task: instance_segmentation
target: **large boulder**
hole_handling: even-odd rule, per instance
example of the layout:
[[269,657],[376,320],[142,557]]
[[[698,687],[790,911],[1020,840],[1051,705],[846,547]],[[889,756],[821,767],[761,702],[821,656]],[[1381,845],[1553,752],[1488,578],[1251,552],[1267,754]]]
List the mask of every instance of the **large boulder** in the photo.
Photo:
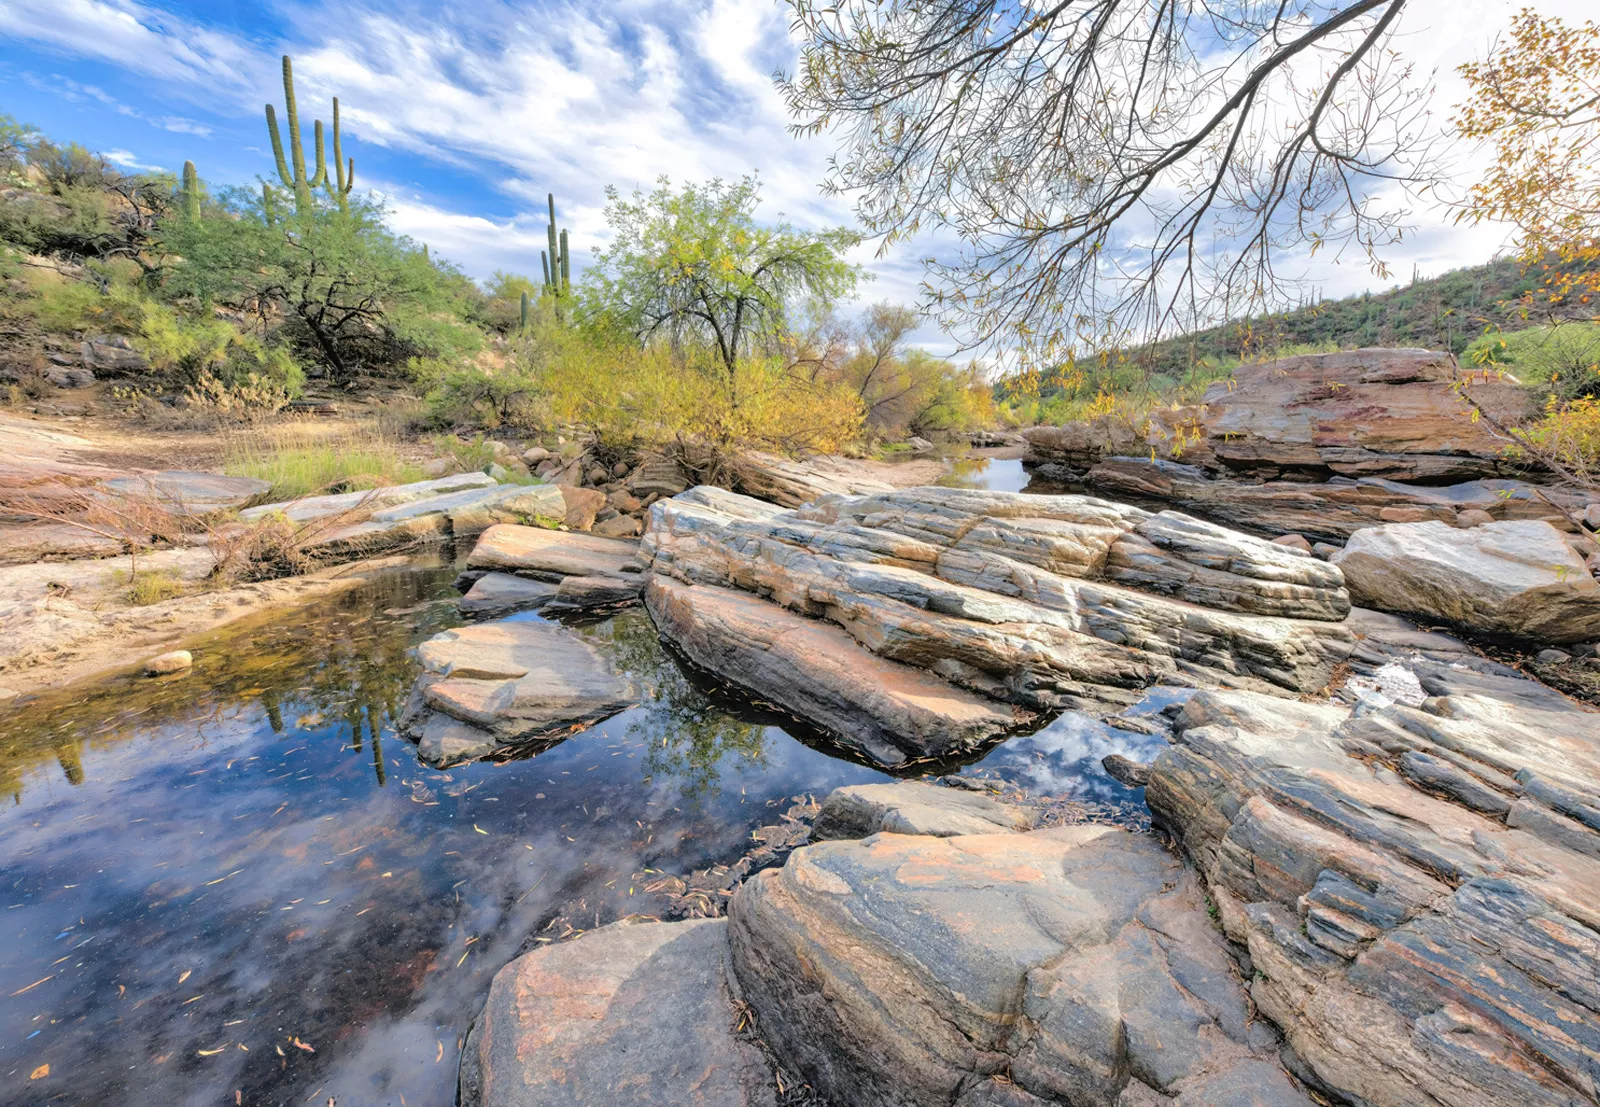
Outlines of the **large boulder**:
[[692,661],[833,735],[839,743],[878,764],[895,768],[911,760],[968,754],[1022,724],[1029,716],[952,685],[920,669],[872,655],[838,627],[785,610],[734,589],[694,585],[655,576],[645,590],[645,601],[659,631]]
[[366,490],[306,497],[291,501],[261,505],[240,512],[240,519],[251,523],[271,514],[280,514],[294,522],[302,522],[360,511],[375,512],[400,505],[430,499],[465,490],[495,488],[498,482],[480,471],[453,475],[430,480]]
[[769,869],[747,880],[729,906],[734,972],[765,1039],[783,1061],[832,1102],[859,1107],[1044,1107],[1048,1104],[1306,1107],[1310,1102],[1279,1066],[1276,1034],[1254,1019],[1226,944],[1211,925],[1198,880],[1154,839],[1111,827],[1073,826],[1033,832],[940,837],[880,833],[863,841],[828,841],[795,851],[782,869]]
[[[1214,383],[1204,395],[1206,436],[1217,462],[1230,469],[1441,482],[1497,475],[1505,464],[1504,445],[1485,422],[1466,418],[1458,391],[1463,375],[1452,354],[1416,349],[1360,349],[1336,353],[1300,356],[1241,366],[1230,381]],[[1472,397],[1502,423],[1514,424],[1531,412],[1529,395],[1514,379],[1474,383]]]
[[1437,522],[1394,524],[1358,531],[1331,560],[1343,570],[1353,596],[1366,607],[1443,619],[1474,631],[1544,643],[1590,642],[1600,636],[1600,588],[1584,561],[1555,528],[1543,521],[1502,521],[1460,530]]
[[1203,431],[1204,408],[1194,405],[1172,409],[1161,409],[1140,420],[1111,414],[1057,426],[1037,426],[1021,432],[1027,446],[1024,463],[1039,470],[1046,479],[1077,479],[1102,460],[1112,457],[1156,455],[1181,458],[1188,464],[1208,464],[1213,461]]
[[1382,1107],[1508,1104],[1572,1107],[1600,1101],[1600,993],[1595,984],[1600,935],[1600,717],[1550,696],[1516,701],[1459,693],[1373,711],[1286,702],[1237,692],[1200,692],[1178,714],[1174,744],[1156,758],[1146,792],[1147,803],[1204,875],[1224,931],[1249,951],[1251,999],[1287,1036],[1296,1069],[1334,1100]]
[[725,919],[706,919],[669,923],[618,921],[567,942],[545,946],[512,961],[496,974],[483,1009],[470,1031],[461,1063],[460,1107],[777,1107],[776,1082],[759,1047],[734,1032],[739,1021],[726,975]]
[[800,461],[754,452],[737,456],[732,467],[731,485],[738,492],[786,507],[796,507],[828,495],[851,495],[892,490],[892,485],[868,473],[860,464],[844,458],[822,456]]
[[1501,478],[1466,481],[1451,485],[1412,485],[1382,478],[1334,477],[1326,481],[1284,480],[1253,481],[1214,475],[1195,465],[1142,457],[1110,457],[1089,471],[1083,481],[1098,492],[1145,501],[1157,499],[1229,524],[1273,534],[1293,533],[1342,543],[1358,530],[1390,522],[1431,520],[1453,525],[1470,526],[1482,512],[1493,520],[1544,519],[1564,525],[1562,511],[1550,501],[1581,511],[1582,499],[1573,493],[1537,487],[1520,480]]
[[[1349,606],[1338,571],[1288,548],[1168,513],[1156,514],[1089,498],[920,487],[867,497],[830,497],[791,513],[747,511],[739,517],[685,498],[657,503],[641,548],[657,575],[749,593],[796,613],[836,624],[864,649],[886,660],[931,670],[943,680],[1034,710],[1133,701],[1151,683],[1222,684],[1306,692],[1322,689],[1355,640],[1336,620]],[[1157,595],[1192,591],[1200,603]],[[728,678],[739,679],[738,670],[711,665]]]
[[628,708],[637,700],[634,688],[614,671],[609,661],[577,633],[552,623],[501,620],[445,631],[422,643],[418,650],[422,670],[401,721],[401,732],[435,753],[434,761],[480,756],[498,748],[536,745],[560,738]]
[[566,576],[637,574],[640,567],[637,558],[638,545],[633,542],[512,524],[494,525],[482,533],[467,562],[471,568],[510,572],[542,579],[559,579]]

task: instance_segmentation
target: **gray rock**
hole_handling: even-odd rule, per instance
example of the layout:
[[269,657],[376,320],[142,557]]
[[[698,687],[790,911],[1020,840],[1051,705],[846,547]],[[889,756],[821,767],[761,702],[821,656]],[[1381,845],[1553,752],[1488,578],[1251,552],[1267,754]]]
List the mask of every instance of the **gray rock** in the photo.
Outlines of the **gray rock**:
[[547,460],[552,456],[549,450],[542,446],[534,446],[525,451],[522,456],[525,463],[532,467]]
[[818,840],[863,838],[881,832],[949,837],[957,835],[1025,831],[1033,828],[1037,813],[1027,806],[1005,803],[977,792],[910,781],[896,783],[852,785],[835,789],[823,803],[813,823],[812,836]]
[[[827,498],[790,514],[741,502],[739,516],[682,497],[654,505],[640,551],[658,575],[751,592],[805,616],[826,618],[879,657],[932,670],[945,680],[1033,709],[1102,705],[1109,697],[1132,703],[1139,689],[1155,683],[1213,682],[1312,691],[1323,687],[1355,641],[1341,625],[1321,620],[1271,618],[1208,608],[1093,577],[1110,570],[1114,546],[1125,538],[1140,544],[1124,561],[1128,571],[1177,592],[1190,581],[1200,597],[1229,605],[1295,608],[1327,617],[1342,606],[1336,569],[1256,538],[1229,543],[1219,528],[1089,498],[920,488],[867,497]],[[1162,546],[1133,531],[1145,523]]]
[[361,510],[379,511],[396,506],[465,490],[491,488],[498,482],[481,471],[446,476],[425,481],[368,490],[318,496],[304,497],[299,500],[261,505],[239,512],[243,521],[254,521],[270,514],[282,514],[292,521],[299,522]]
[[669,923],[618,921],[566,942],[542,947],[513,961],[496,974],[484,1006],[469,1035],[462,1061],[460,1104],[467,1107],[776,1107],[776,1082],[759,1048],[733,1032],[739,1021],[726,973],[725,919]]
[[1136,762],[1120,754],[1112,754],[1102,758],[1102,766],[1110,776],[1129,787],[1143,787],[1148,784],[1150,777],[1150,765]]
[[122,336],[99,336],[92,336],[80,344],[80,352],[84,366],[89,370],[94,370],[107,374],[142,373],[148,371],[150,367],[144,356],[134,349],[128,339]]
[[676,495],[689,487],[692,482],[687,473],[678,462],[668,459],[651,459],[642,464],[626,482],[627,490],[641,499],[653,494],[664,497]]
[[800,616],[736,590],[686,584],[655,576],[646,587],[645,601],[658,629],[692,661],[832,734],[838,742],[879,763],[893,768],[915,758],[944,757],[971,751],[1018,726],[1023,719],[1011,709],[955,687],[920,669],[879,658],[861,647],[842,628]]
[[616,674],[609,662],[577,633],[555,624],[512,620],[484,622],[444,632],[422,643],[418,650],[422,671],[401,721],[402,734],[419,741],[437,714],[480,729],[494,745],[531,744],[572,733],[634,705],[636,689]]
[[1230,1103],[1305,1107],[1310,1103],[1276,1064],[1276,1035],[1251,1023],[1251,1011],[1226,945],[1210,924],[1196,878],[1152,839],[1111,827],[1079,827],[946,838],[881,834],[862,841],[830,841],[796,850],[782,869],[768,869],[746,881],[730,904],[729,931],[735,972],[767,1043],[825,1098],[857,1107],[1158,1103],[1172,1099],[1193,1107]]
[[92,369],[79,365],[63,365],[51,364],[44,367],[40,372],[44,379],[55,387],[65,389],[75,389],[87,387],[95,383],[96,378]]
[[1571,660],[1572,655],[1557,649],[1546,649],[1538,652],[1536,656],[1538,661],[1548,664],[1561,664]]
[[[149,499],[177,514],[200,515],[237,508],[269,491],[272,483],[264,480],[188,471],[162,471],[114,478],[102,482],[100,487],[113,496]],[[251,512],[241,512],[241,519]]]
[[1594,1058],[1600,1048],[1600,993],[1594,986],[1600,912],[1591,890],[1600,883],[1600,717],[1555,698],[1514,702],[1454,694],[1356,715],[1332,706],[1289,704],[1243,693],[1200,692],[1179,711],[1175,744],[1156,758],[1146,796],[1155,818],[1173,832],[1206,879],[1225,932],[1249,949],[1255,1006],[1282,1029],[1302,1069],[1337,1100],[1374,1104],[1579,1104],[1596,1100]]
[[1496,522],[1463,531],[1437,522],[1387,525],[1359,531],[1332,561],[1342,569],[1356,602],[1383,610],[1413,613],[1446,620],[1472,630],[1558,644],[1591,640],[1600,632],[1600,586],[1556,529],[1543,521]]
[[613,576],[638,571],[638,543],[511,524],[491,526],[481,535],[468,560],[469,567],[509,572],[557,581],[566,576]]
[[536,610],[557,596],[558,586],[549,582],[534,580],[504,573],[490,572],[478,578],[457,605],[463,613],[480,616],[498,616],[521,610]]

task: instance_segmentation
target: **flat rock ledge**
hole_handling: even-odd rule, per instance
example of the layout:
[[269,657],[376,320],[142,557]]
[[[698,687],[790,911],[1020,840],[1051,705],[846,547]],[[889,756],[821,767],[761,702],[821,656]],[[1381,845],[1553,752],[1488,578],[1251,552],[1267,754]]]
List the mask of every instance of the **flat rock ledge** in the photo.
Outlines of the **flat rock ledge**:
[[881,832],[947,837],[959,835],[1025,831],[1033,828],[1038,813],[1021,804],[1005,803],[985,794],[915,781],[902,781],[884,784],[851,785],[837,788],[825,799],[813,823],[812,836],[816,840],[859,839]]
[[[1356,642],[1341,621],[1351,608],[1340,570],[1304,553],[1172,512],[1153,513],[1088,497],[917,488],[861,497],[827,497],[793,512],[734,494],[698,488],[654,505],[639,552],[655,574],[646,600],[662,634],[700,666],[828,729],[888,765],[890,745],[906,756],[940,757],[1026,719],[981,706],[985,698],[1028,712],[1126,705],[1153,684],[1236,687],[1289,694],[1321,690]],[[960,707],[942,722],[921,710],[934,703]],[[924,673],[913,690],[907,670]]]
[[550,613],[591,611],[637,604],[646,579],[638,556],[639,542],[510,523],[498,523],[484,529],[468,559],[470,586],[459,606],[464,613],[474,615],[501,615],[521,610],[542,610]]
[[499,620],[446,631],[424,642],[418,649],[422,670],[401,719],[401,733],[418,744],[419,757],[438,768],[483,757],[502,750],[514,751],[545,746],[630,707],[636,702],[636,690],[612,669],[611,663],[574,631],[552,623]]

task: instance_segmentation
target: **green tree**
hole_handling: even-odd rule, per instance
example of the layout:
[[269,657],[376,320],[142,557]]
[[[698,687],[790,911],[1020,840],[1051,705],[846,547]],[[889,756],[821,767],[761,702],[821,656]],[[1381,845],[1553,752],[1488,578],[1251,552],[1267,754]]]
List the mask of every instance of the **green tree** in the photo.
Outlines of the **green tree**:
[[482,333],[470,323],[481,295],[466,277],[384,226],[382,206],[368,199],[349,199],[346,212],[325,201],[298,211],[268,190],[263,194],[233,189],[200,220],[170,219],[164,223],[164,245],[179,258],[166,282],[169,294],[219,304],[254,317],[262,331],[276,331],[342,384],[362,373],[393,373],[414,358],[457,360],[479,349]]
[[767,349],[787,332],[792,314],[802,301],[825,306],[849,295],[863,275],[861,267],[845,261],[844,252],[860,242],[860,235],[846,228],[801,232],[785,222],[763,225],[754,216],[760,201],[758,179],[747,176],[732,184],[719,180],[674,190],[665,176],[652,193],[634,192],[630,200],[608,188],[605,216],[614,233],[610,248],[598,253],[585,278],[585,303],[594,317],[627,329],[642,341],[669,340],[676,349],[692,346],[712,351],[731,388],[735,387],[739,359]]

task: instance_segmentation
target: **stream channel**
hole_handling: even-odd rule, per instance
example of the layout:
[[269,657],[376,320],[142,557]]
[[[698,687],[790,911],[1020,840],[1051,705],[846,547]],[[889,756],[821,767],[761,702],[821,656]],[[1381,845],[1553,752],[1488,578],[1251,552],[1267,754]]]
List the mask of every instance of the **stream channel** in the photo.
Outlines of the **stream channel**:
[[[84,1107],[275,1105],[438,1107],[453,1102],[460,1044],[496,970],[524,950],[627,915],[660,910],[645,888],[666,875],[732,862],[752,848],[751,831],[778,822],[789,807],[844,784],[888,779],[830,749],[825,740],[683,668],[661,644],[640,609],[578,627],[646,690],[641,705],[525,759],[433,770],[421,764],[393,723],[416,675],[415,644],[459,623],[453,567],[436,560],[321,603],[252,620],[190,644],[197,661],[190,673],[151,680],[126,674],[69,687],[22,705],[0,722],[0,841],[0,1103]],[[1161,741],[1069,713],[960,769],[1112,819],[1139,822],[1143,796],[1105,776],[1098,760],[1112,751],[1147,760]],[[947,483],[1013,490],[1026,482],[1018,461],[959,461]],[[1157,689],[1145,709],[1168,701]]]

